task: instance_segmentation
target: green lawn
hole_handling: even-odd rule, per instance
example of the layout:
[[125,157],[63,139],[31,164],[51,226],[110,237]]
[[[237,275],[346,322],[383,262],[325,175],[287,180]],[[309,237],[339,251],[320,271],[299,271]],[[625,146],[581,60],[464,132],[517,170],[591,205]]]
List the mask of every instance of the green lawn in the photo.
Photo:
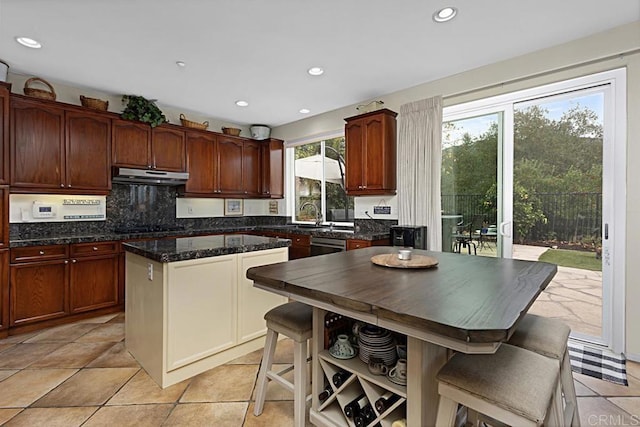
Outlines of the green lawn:
[[602,268],[600,259],[596,259],[594,252],[589,252],[561,249],[549,249],[539,257],[539,261],[542,261],[556,264],[560,266],[596,271],[601,271]]

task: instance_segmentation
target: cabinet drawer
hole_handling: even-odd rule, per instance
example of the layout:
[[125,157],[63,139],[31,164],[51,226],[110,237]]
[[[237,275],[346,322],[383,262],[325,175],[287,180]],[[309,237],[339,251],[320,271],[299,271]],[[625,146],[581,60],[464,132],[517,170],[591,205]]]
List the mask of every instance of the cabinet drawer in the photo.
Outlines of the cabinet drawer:
[[112,242],[103,242],[81,243],[71,245],[71,257],[76,257],[97,255],[102,254],[109,254],[118,252],[119,246],[118,242]]
[[310,236],[308,235],[295,234],[291,234],[287,237],[292,240],[292,246],[299,246],[306,247],[310,246]]
[[14,248],[10,249],[10,263],[16,263],[62,259],[67,258],[69,245],[63,244],[65,245],[57,245],[37,246]]
[[372,246],[371,245],[371,241],[355,239],[350,239],[346,241],[346,246],[347,250],[351,250],[363,248]]

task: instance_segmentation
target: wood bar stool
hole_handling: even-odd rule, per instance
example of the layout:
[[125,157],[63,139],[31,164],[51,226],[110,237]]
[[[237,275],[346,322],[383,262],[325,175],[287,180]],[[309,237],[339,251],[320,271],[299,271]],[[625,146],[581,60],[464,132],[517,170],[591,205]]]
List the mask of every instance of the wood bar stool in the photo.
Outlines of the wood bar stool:
[[462,404],[472,410],[512,426],[562,426],[561,416],[562,408],[558,363],[554,360],[508,344],[502,344],[494,354],[469,354],[457,353],[445,364],[437,374],[438,390],[440,397],[436,422],[437,427],[454,427],[458,404]]
[[[264,317],[268,328],[262,361],[258,376],[254,415],[259,416],[263,411],[268,382],[272,380],[294,393],[294,426],[303,427],[305,423],[306,402],[308,398],[306,392],[308,381],[307,375],[308,341],[312,336],[312,307],[298,302],[290,302],[274,308],[267,312]],[[294,340],[294,363],[281,371],[275,372],[271,370],[279,333]],[[293,369],[294,373],[294,379],[293,384],[282,376]]]
[[580,422],[575,389],[567,344],[570,332],[570,327],[560,321],[532,314],[526,314],[524,318],[520,321],[514,333],[508,342],[509,344],[535,352],[558,361],[560,365],[561,385],[564,398],[564,426],[580,427]]

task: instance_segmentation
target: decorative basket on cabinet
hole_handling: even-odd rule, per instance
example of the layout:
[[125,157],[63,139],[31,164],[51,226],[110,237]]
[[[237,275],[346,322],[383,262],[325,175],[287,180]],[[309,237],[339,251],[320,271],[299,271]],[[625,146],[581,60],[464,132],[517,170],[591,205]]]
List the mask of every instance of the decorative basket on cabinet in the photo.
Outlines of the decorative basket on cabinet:
[[[25,83],[24,90],[25,95],[49,100],[56,100],[56,93],[52,85],[45,80],[37,77],[29,78]],[[30,85],[35,82],[39,82],[47,86],[49,90],[38,89],[30,87]]]
[[187,127],[194,128],[202,130],[206,130],[207,129],[209,125],[208,121],[201,123],[196,122],[186,119],[185,115],[181,113],[180,116],[179,115],[182,125],[182,126]]
[[98,99],[86,97],[82,95],[80,95],[80,97],[81,105],[85,107],[106,111],[108,108],[108,101],[106,101]]

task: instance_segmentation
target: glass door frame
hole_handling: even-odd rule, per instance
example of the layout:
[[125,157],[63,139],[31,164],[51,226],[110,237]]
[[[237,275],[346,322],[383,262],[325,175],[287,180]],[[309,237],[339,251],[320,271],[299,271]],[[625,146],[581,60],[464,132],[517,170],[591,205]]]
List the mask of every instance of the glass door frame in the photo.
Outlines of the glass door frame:
[[[606,86],[604,116],[603,159],[603,200],[602,271],[603,275],[602,316],[602,345],[622,353],[625,349],[625,297],[626,277],[625,272],[626,250],[625,244],[626,230],[626,116],[626,69],[621,68],[496,96],[443,108],[443,122],[497,113],[502,113],[502,142],[498,148],[498,257],[512,258],[513,249],[513,186],[514,146],[513,136],[514,116],[514,104],[598,86]],[[510,128],[512,132],[503,132]]]

